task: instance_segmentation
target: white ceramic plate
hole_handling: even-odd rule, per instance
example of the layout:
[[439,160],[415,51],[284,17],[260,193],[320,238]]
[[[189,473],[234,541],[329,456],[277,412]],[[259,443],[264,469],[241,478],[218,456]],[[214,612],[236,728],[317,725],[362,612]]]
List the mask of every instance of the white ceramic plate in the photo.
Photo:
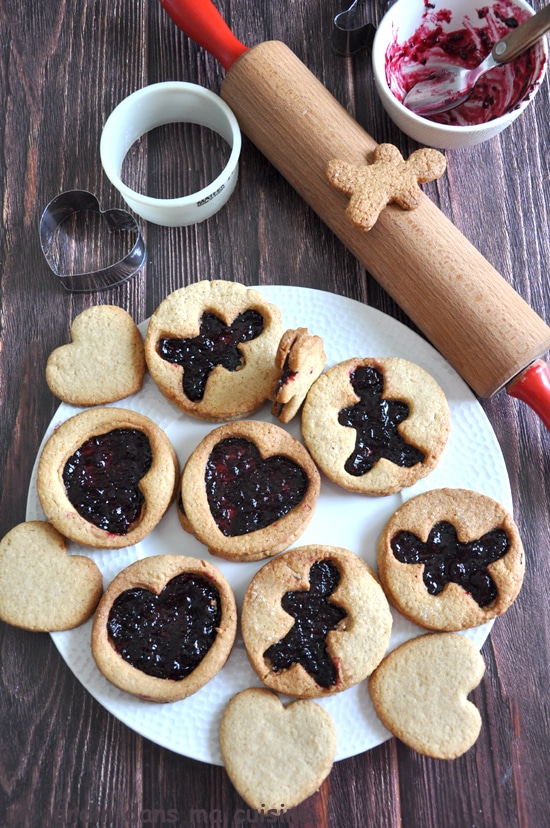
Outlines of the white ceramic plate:
[[[294,546],[316,543],[347,547],[375,567],[377,539],[386,521],[404,500],[421,491],[444,486],[472,488],[496,499],[512,511],[511,491],[503,458],[490,423],[469,388],[445,360],[416,333],[382,313],[350,299],[323,291],[283,286],[262,286],[259,291],[281,309],[285,328],[305,326],[323,338],[329,366],[351,357],[376,356],[401,356],[419,364],[437,380],[449,399],[452,420],[450,439],[437,469],[429,476],[404,492],[381,499],[351,494],[324,479],[313,520]],[[133,730],[156,743],[188,757],[215,764],[222,764],[218,743],[218,726],[224,706],[235,693],[260,683],[249,664],[239,636],[227,664],[213,680],[189,699],[166,705],[143,702],[114,688],[97,670],[90,651],[91,621],[76,630],[52,634],[56,647],[81,683],[107,710]],[[366,681],[333,697],[320,701],[336,721],[338,740],[336,760],[356,755],[385,741],[390,735],[375,715]],[[94,550],[70,544],[70,552],[90,555],[102,570],[106,586],[120,570],[139,558],[162,553],[191,555],[200,558],[208,554],[202,544],[181,530],[174,505],[156,528],[140,545],[112,551]],[[141,392],[115,405],[145,413],[165,429],[176,450],[181,466],[212,425],[187,417],[166,401],[148,375]],[[263,562],[246,564],[212,559],[232,584],[239,604],[249,581]],[[391,649],[423,631],[395,613]],[[28,495],[27,519],[45,519],[36,493],[36,464]],[[57,425],[81,410],[62,403],[48,429],[44,443]],[[491,624],[464,633],[480,647],[486,639]],[[273,422],[268,405],[255,417]],[[289,425],[289,431],[299,439],[299,421]]]

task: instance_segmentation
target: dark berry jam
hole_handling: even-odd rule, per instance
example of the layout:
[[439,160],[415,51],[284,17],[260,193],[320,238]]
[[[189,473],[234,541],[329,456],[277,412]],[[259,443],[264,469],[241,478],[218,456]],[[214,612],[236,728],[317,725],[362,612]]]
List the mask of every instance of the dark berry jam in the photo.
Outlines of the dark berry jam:
[[205,474],[206,493],[212,515],[221,532],[227,537],[239,536],[268,527],[284,516],[302,501],[307,492],[309,481],[305,470],[288,457],[277,455],[263,459],[254,443],[242,437],[231,437],[219,442],[213,449],[206,465]]
[[355,450],[345,462],[345,469],[350,475],[361,476],[370,471],[378,460],[384,458],[402,467],[411,467],[424,461],[424,452],[406,442],[397,430],[397,426],[408,417],[409,409],[407,403],[397,400],[383,399],[384,381],[383,374],[372,366],[360,366],[350,374],[350,382],[360,401],[338,412],[338,422],[342,425],[355,428],[357,432]]
[[347,615],[346,610],[329,600],[340,581],[340,573],[336,565],[330,560],[321,560],[312,564],[309,575],[310,590],[298,590],[285,593],[281,601],[282,609],[295,619],[293,626],[284,638],[269,647],[264,654],[275,672],[287,669],[294,664],[301,664],[321,688],[328,688],[335,685],[338,680],[338,671],[327,650],[326,636],[329,632],[336,629],[340,623]]
[[459,542],[455,528],[450,522],[442,521],[433,526],[425,543],[414,534],[406,531],[400,531],[391,539],[391,547],[396,559],[403,563],[424,565],[423,580],[429,595],[439,595],[447,583],[456,583],[468,592],[481,608],[486,607],[497,598],[497,588],[486,567],[503,557],[509,549],[509,539],[504,529],[493,529],[478,539],[465,543]]
[[182,573],[171,580],[158,595],[143,588],[134,588],[121,593],[114,602],[110,611],[107,626],[109,637],[119,655],[134,667],[151,676],[163,679],[181,680],[191,673],[199,664],[214,643],[221,620],[221,605],[219,593],[213,582],[202,576],[189,573]]
[[208,378],[212,370],[219,365],[232,372],[242,367],[244,358],[238,345],[250,341],[260,336],[264,327],[264,320],[260,312],[250,309],[237,316],[231,325],[227,325],[213,312],[205,312],[201,318],[199,334],[195,337],[185,339],[177,338],[161,338],[157,346],[158,352],[162,359],[183,368],[183,391],[190,401],[197,402],[203,399]]
[[68,499],[82,517],[99,528],[113,534],[125,535],[139,518],[145,500],[138,484],[152,466],[152,452],[149,440],[145,433],[137,429],[121,428],[88,439],[66,462],[63,472],[63,480]]

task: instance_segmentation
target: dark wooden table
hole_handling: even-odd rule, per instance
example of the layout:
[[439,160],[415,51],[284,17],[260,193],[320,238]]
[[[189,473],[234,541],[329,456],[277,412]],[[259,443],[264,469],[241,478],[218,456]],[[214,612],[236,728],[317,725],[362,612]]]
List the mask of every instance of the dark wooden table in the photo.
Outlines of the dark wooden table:
[[[116,303],[128,309],[139,323],[174,289],[200,279],[221,278],[251,284],[279,284],[318,287],[365,302],[407,323],[401,311],[365,272],[249,141],[244,140],[238,187],[226,208],[205,223],[185,228],[143,227],[149,253],[145,269],[128,283],[101,294],[65,293],[43,258],[37,233],[41,211],[61,191],[82,187],[97,194],[103,206],[124,206],[102,172],[98,150],[102,126],[112,109],[132,91],[157,81],[186,80],[218,91],[224,74],[218,63],[179,32],[155,0],[47,0],[2,0],[0,7],[0,179],[2,210],[0,229],[1,317],[0,382],[0,534],[24,520],[29,479],[41,438],[58,405],[45,383],[44,368],[50,350],[67,340],[71,319],[91,303]],[[527,407],[502,393],[482,404],[502,447],[511,483],[515,512],[527,554],[526,579],[518,601],[495,625],[482,651],[487,665],[486,676],[472,697],[482,713],[483,727],[475,747],[452,763],[423,758],[394,739],[368,752],[337,763],[321,790],[279,823],[302,827],[321,826],[541,828],[550,824],[549,746],[550,604],[548,599],[550,518],[550,435]],[[122,725],[89,696],[63,662],[49,636],[0,625],[0,824],[29,826],[72,825],[130,826],[174,824],[254,825],[253,813],[241,819],[243,804],[223,770],[175,754],[144,739]],[[550,319],[550,89],[547,79],[533,106],[505,134],[474,149],[447,152],[448,174],[425,191],[544,319]],[[393,141],[406,155],[416,148],[385,116],[374,90],[368,52],[351,59],[335,57],[329,45],[330,23],[342,4],[309,0],[218,0],[218,9],[247,46],[273,38],[286,42],[377,141]],[[204,170],[210,163],[208,151],[194,144],[189,167]],[[156,170],[165,189],[172,173]],[[146,151],[136,157],[145,174]]]

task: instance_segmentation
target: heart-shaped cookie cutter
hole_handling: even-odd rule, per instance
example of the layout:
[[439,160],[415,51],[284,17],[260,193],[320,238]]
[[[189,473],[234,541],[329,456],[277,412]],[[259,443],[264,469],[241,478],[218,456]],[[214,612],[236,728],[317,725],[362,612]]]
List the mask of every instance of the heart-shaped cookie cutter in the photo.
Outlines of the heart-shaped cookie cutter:
[[[111,288],[129,279],[141,269],[146,260],[146,246],[135,218],[125,210],[114,208],[103,211],[96,196],[88,191],[80,190],[70,190],[59,194],[47,205],[42,214],[39,227],[41,248],[48,265],[58,278],[65,289],[71,292],[92,292]],[[68,220],[79,213],[98,215],[111,233],[127,232],[135,237],[134,243],[127,255],[118,261],[103,268],[90,272],[67,273],[61,272],[53,253],[58,234]]]

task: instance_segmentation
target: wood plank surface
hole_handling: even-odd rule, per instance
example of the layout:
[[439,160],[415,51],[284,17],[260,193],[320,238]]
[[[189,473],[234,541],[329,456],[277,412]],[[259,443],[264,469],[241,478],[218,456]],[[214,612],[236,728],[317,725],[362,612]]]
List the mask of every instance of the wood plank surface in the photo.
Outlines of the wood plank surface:
[[[178,31],[156,0],[2,0],[0,7],[0,447],[0,537],[25,517],[29,480],[42,437],[58,405],[45,383],[44,366],[50,350],[67,341],[71,320],[91,303],[108,302],[126,307],[140,323],[170,291],[198,280],[222,278],[249,284],[278,284],[320,288],[362,301],[410,325],[409,320],[248,139],[244,138],[238,187],[226,207],[206,222],[181,229],[143,225],[148,251],[146,267],[134,279],[101,295],[66,293],[43,259],[38,232],[41,211],[57,193],[79,187],[96,193],[103,207],[124,205],[100,168],[99,143],[103,123],[120,100],[144,85],[169,80],[189,81],[218,92],[225,73],[215,60]],[[309,828],[543,828],[549,824],[550,608],[548,597],[550,538],[550,434],[526,406],[501,393],[481,402],[502,448],[511,484],[515,515],[526,550],[526,578],[518,601],[496,623],[482,651],[487,667],[485,678],[471,697],[481,711],[483,727],[475,747],[449,763],[422,757],[393,739],[370,751],[337,763],[317,794],[272,824]],[[185,758],[141,738],[104,710],[73,677],[47,634],[35,634],[0,624],[0,826],[49,826],[236,825],[261,824],[232,787],[224,769]],[[447,151],[448,174],[423,190],[545,321],[550,322],[550,89],[547,79],[533,104],[509,130],[477,148]],[[329,43],[332,19],[342,9],[338,0],[216,0],[216,5],[239,39],[249,46],[275,38],[286,43],[377,142],[394,142],[406,156],[418,146],[389,122],[376,96],[368,52],[350,59],[334,56]],[[145,140],[132,161],[131,176],[166,191],[185,169],[213,170],[218,158],[204,137],[191,130],[185,141],[187,158],[178,171],[168,164],[175,134],[168,131]]]

